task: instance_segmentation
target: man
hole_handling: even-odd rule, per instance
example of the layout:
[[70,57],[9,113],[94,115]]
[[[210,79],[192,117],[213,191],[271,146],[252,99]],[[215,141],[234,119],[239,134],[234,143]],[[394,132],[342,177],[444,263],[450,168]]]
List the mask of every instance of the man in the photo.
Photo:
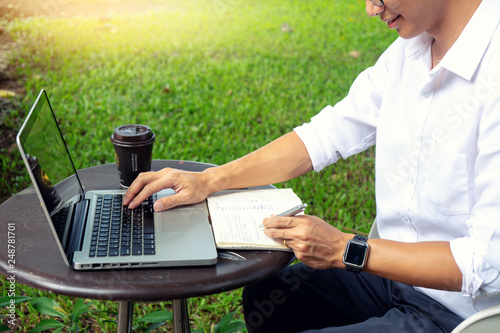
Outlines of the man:
[[124,203],[133,207],[161,188],[172,187],[178,194],[157,202],[154,209],[163,210],[181,204],[199,202],[210,194],[223,189],[247,187],[281,182],[327,166],[376,144],[376,178],[377,222],[380,239],[369,239],[341,232],[317,216],[275,217],[265,219],[266,234],[272,238],[283,240],[303,263],[291,266],[282,272],[246,289],[244,293],[245,318],[249,332],[421,332],[449,332],[465,318],[483,308],[500,303],[500,176],[500,4],[498,0],[371,0],[366,2],[367,14],[379,17],[400,36],[379,59],[376,64],[359,75],[346,98],[333,107],[328,106],[309,122],[251,154],[227,164],[198,173],[167,169],[154,173],[141,174],[128,191]]

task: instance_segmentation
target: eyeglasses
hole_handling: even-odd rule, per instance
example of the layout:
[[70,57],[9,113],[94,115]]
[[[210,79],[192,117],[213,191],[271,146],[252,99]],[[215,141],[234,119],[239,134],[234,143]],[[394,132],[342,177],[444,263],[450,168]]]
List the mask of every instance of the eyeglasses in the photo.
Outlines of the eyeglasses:
[[379,7],[383,7],[385,5],[383,0],[370,0],[375,6]]

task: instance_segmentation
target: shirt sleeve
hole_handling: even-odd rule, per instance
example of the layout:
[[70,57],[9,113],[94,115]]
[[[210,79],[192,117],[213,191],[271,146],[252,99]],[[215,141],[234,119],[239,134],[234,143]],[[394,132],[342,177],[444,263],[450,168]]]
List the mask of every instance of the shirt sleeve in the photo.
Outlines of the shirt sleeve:
[[304,143],[312,160],[314,170],[319,171],[341,158],[345,159],[366,149],[375,144],[378,115],[388,74],[387,58],[390,47],[379,59],[375,65],[362,72],[353,83],[347,96],[334,106],[327,106],[318,114],[312,118],[310,122],[296,128],[294,130]]
[[500,109],[500,95],[493,100],[485,104],[479,125],[478,142],[477,146],[478,152],[475,164],[474,194],[476,202],[466,223],[469,231],[469,235],[450,241],[450,248],[463,276],[462,287],[462,294],[476,299],[495,295],[500,297],[500,166],[500,118],[498,114]]

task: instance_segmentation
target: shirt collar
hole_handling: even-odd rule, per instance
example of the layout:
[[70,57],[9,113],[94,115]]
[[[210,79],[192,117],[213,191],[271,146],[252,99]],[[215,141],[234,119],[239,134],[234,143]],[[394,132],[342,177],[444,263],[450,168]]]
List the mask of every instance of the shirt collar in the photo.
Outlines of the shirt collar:
[[441,65],[451,71],[461,76],[466,80],[470,80],[474,74],[499,24],[500,18],[500,2],[497,0],[483,0],[473,16],[455,43],[442,60]]
[[[483,0],[457,40],[434,70],[438,70],[441,67],[445,68],[469,81],[474,74],[500,22],[500,2],[497,0]],[[419,36],[413,39],[406,50],[406,56],[410,58],[418,54],[423,54],[429,50],[433,38],[425,32]]]

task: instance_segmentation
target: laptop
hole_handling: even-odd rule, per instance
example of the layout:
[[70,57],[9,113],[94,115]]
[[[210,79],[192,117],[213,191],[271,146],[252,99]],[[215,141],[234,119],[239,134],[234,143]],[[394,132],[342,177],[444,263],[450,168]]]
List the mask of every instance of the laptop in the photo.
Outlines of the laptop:
[[217,253],[206,202],[176,208],[163,212],[153,212],[153,203],[159,198],[174,194],[172,189],[162,190],[151,197],[135,210],[130,210],[121,203],[126,190],[120,189],[85,191],[78,176],[53,110],[46,93],[43,89],[39,94],[17,136],[17,144],[58,246],[67,265],[77,270],[118,269],[149,267],[202,266],[215,264],[217,260]]

